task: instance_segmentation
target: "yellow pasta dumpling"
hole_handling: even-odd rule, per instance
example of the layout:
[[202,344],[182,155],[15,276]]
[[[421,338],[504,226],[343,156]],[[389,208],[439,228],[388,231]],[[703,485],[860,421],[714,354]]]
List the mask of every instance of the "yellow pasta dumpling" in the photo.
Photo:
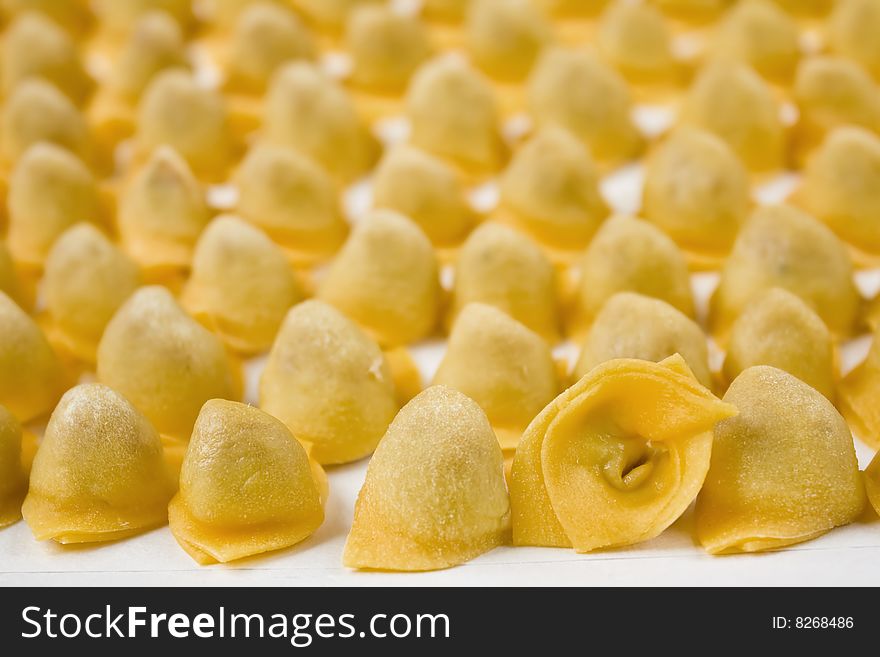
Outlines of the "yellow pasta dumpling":
[[627,358],[658,362],[676,354],[682,357],[698,381],[707,388],[712,389],[712,381],[706,336],[696,322],[665,301],[630,292],[620,292],[611,297],[604,305],[589,330],[573,373],[576,380],[584,377],[596,366],[614,359]]
[[745,306],[742,313],[732,325],[722,374],[728,384],[742,372],[752,366],[764,365],[773,366],[797,377],[833,401],[835,394],[835,360],[832,336],[822,320],[801,298],[782,288],[771,288],[757,296]]
[[587,52],[551,48],[544,53],[533,70],[528,82],[528,98],[529,112],[538,127],[555,124],[566,128],[587,145],[595,158],[601,162],[616,162],[633,158],[641,151],[644,141],[631,119],[632,99],[625,81],[618,73]]
[[137,265],[123,253],[100,231],[91,224],[81,223],[67,230],[55,243],[46,261],[42,288],[46,311],[50,321],[49,337],[78,359],[91,363],[95,361],[97,346],[107,324],[118,309],[140,284],[140,275]]
[[852,333],[862,304],[852,277],[853,267],[845,247],[827,227],[811,216],[791,206],[776,205],[758,208],[744,225],[722,270],[720,283],[710,302],[710,326],[723,337],[733,322],[756,296],[772,287],[781,287],[801,297],[819,315],[834,334],[844,336]]
[[405,144],[400,144],[389,150],[380,162],[372,178],[373,207],[394,210],[408,217],[419,225],[436,247],[449,247],[459,244],[467,235],[476,221],[475,213],[468,201],[463,184],[456,171],[442,160],[424,151]]
[[84,221],[98,223],[103,217],[97,184],[91,172],[77,157],[62,147],[46,142],[40,142],[29,148],[19,160],[10,177],[7,203],[9,220],[8,247],[16,261],[29,267],[41,268],[55,240],[72,225]]
[[274,343],[260,382],[260,408],[281,420],[297,438],[309,447],[311,456],[323,464],[344,463],[360,459],[372,453],[398,409],[391,367],[377,344],[355,324],[331,306],[312,299],[295,306],[287,315]]
[[537,241],[555,251],[570,252],[582,250],[608,214],[609,209],[599,190],[599,172],[588,151],[571,133],[557,126],[549,126],[538,131],[514,156],[500,180],[500,215],[525,231]]
[[875,330],[871,347],[865,360],[843,378],[838,390],[838,405],[854,433],[865,442],[875,448],[880,448],[880,406],[877,402],[880,385],[880,338]]
[[359,116],[351,99],[340,85],[313,65],[305,62],[294,62],[286,65],[275,75],[266,97],[263,121],[263,138],[269,143],[294,149],[312,158],[337,178],[345,182],[351,182],[366,173],[379,157],[380,151],[378,143]]
[[671,33],[661,12],[654,5],[640,3],[614,2],[602,16],[597,33],[597,46],[600,55],[630,81],[643,84],[673,83],[679,66],[673,54]]
[[876,512],[880,515],[880,452],[873,459],[868,467],[865,471],[865,485],[868,499]]
[[809,540],[856,519],[863,509],[865,496],[851,435],[845,421],[824,396],[792,375],[770,366],[750,367],[737,377],[723,399],[738,408],[739,415],[720,423],[716,428],[710,469],[697,502],[695,519],[697,539],[709,553],[752,552],[773,549]]
[[327,272],[318,289],[317,296],[340,310],[356,322],[384,346],[396,346],[410,343],[425,337],[435,328],[440,302],[439,270],[431,242],[414,222],[390,210],[376,210],[359,222]]
[[876,0],[838,0],[826,24],[828,45],[833,52],[857,61],[876,77],[880,79],[880,45],[876,37],[880,29],[880,3]]
[[715,423],[736,414],[736,408],[719,400],[697,381],[679,355],[659,363],[621,358],[599,365],[553,401],[528,427],[517,449],[512,468],[510,486],[514,544],[573,548],[578,552],[629,545],[655,538],[678,518],[694,500],[709,469]]
[[159,436],[149,422],[124,396],[101,384],[81,384],[67,391],[53,412],[33,462],[28,493],[22,508],[24,518],[37,540],[53,540],[63,544],[106,542],[131,536],[167,523],[167,503],[174,493],[175,483],[163,459],[163,449]]
[[151,11],[163,11],[173,18],[183,28],[191,28],[193,21],[192,0],[97,0],[94,4],[94,11],[102,31],[110,38],[123,39],[128,35],[131,29],[143,15]]
[[479,176],[494,173],[503,166],[507,152],[501,137],[499,111],[493,91],[486,79],[466,62],[455,57],[441,56],[433,59],[420,67],[410,83],[406,100],[406,112],[411,128],[410,140],[412,144],[451,162],[468,174]]
[[695,315],[687,265],[682,253],[671,239],[650,223],[630,217],[618,216],[605,222],[589,245],[579,265],[579,279],[571,328],[576,335],[587,328],[614,293],[628,291],[663,300],[689,317]]
[[319,482],[304,448],[281,422],[259,409],[240,403],[215,399],[206,402],[198,416],[182,465],[179,491],[168,506],[169,524],[174,537],[185,551],[199,564],[223,563],[291,546],[304,540],[322,524],[324,515]]
[[152,423],[163,436],[185,443],[189,438],[194,422],[204,402],[213,398],[236,399],[239,395],[240,381],[219,339],[186,314],[166,288],[158,286],[141,287],[127,300],[110,321],[98,346],[97,361],[97,378],[126,396]]
[[528,424],[560,391],[556,366],[549,347],[541,337],[496,307],[478,303],[473,303],[466,306],[458,315],[449,338],[448,348],[433,379],[433,385],[445,385],[460,391],[479,404],[488,417],[503,450],[512,452]]
[[13,524],[21,518],[21,506],[27,492],[28,484],[28,476],[22,460],[22,430],[20,424],[7,409],[0,405],[0,529]]
[[682,123],[700,127],[716,134],[730,145],[750,171],[763,172],[778,169],[783,166],[786,136],[777,104],[768,86],[753,70],[744,64],[716,59],[702,70],[691,87],[683,106],[680,119]]
[[369,464],[365,481],[357,499],[353,523],[344,549],[343,564],[352,568],[379,570],[423,571],[447,568],[466,562],[506,542],[510,531],[510,506],[504,478],[502,453],[485,414],[476,403],[458,391],[445,386],[432,386],[417,396],[402,409],[388,429]]
[[239,352],[254,353],[267,349],[271,344],[289,308],[303,299],[303,294],[285,255],[260,229],[236,217],[227,215],[216,218],[202,234],[194,252],[191,275],[182,294],[182,304],[193,316],[221,337],[227,345]]
[[348,227],[342,214],[336,186],[329,174],[307,157],[289,149],[267,145],[258,145],[249,152],[236,172],[235,179],[239,194],[236,210],[242,217],[258,226],[287,251],[292,260],[297,264],[308,264],[326,259],[338,250],[348,233]]
[[551,262],[538,246],[522,233],[501,224],[487,223],[477,228],[464,243],[456,264],[452,304],[446,325],[451,326],[462,309],[470,303],[477,302],[496,307],[547,340],[555,343],[559,336],[559,322],[556,273]]
[[332,33],[339,33],[344,27],[347,19],[357,8],[377,3],[381,0],[293,0],[294,5],[320,30]]
[[117,222],[121,243],[126,252],[148,272],[188,268],[196,241],[210,218],[203,191],[185,160],[170,147],[159,147],[142,168],[136,172],[126,189],[121,194]]
[[82,36],[88,29],[91,23],[91,14],[88,2],[80,0],[69,0],[65,1],[53,0],[1,0],[0,5],[0,12],[11,18],[29,12],[38,12],[56,23],[75,36]]

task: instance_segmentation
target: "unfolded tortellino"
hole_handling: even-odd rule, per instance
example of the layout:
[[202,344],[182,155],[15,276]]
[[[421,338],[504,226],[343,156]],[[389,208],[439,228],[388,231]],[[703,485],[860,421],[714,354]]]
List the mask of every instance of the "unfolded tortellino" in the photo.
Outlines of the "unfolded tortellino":
[[503,224],[488,222],[473,231],[462,247],[456,263],[452,305],[446,320],[448,327],[454,325],[456,317],[469,303],[478,302],[497,307],[551,343],[559,338],[559,307],[556,272],[551,262],[538,246],[525,235]]
[[501,178],[500,187],[500,218],[511,222],[550,250],[552,255],[564,260],[570,259],[574,252],[581,251],[609,213],[609,209],[599,190],[599,172],[587,148],[567,130],[551,125],[540,130],[517,151]]
[[506,542],[510,532],[510,505],[504,477],[502,453],[485,414],[476,403],[460,392],[445,386],[432,386],[418,395],[403,408],[388,428],[368,466],[365,482],[358,496],[353,523],[344,549],[343,564],[352,568],[377,570],[420,571],[443,569],[466,562]]
[[281,420],[311,450],[310,454],[321,464],[345,463],[359,459],[372,453],[398,409],[390,366],[377,344],[354,323],[331,306],[320,301],[312,300],[301,303],[290,310],[275,340],[260,382],[260,408]]
[[824,396],[792,375],[770,366],[750,367],[737,377],[723,399],[738,408],[740,415],[719,423],[716,429],[710,469],[696,505],[696,536],[709,553],[752,552],[773,549],[809,540],[856,519],[864,508],[865,496],[850,432],[845,421]]
[[643,220],[625,216],[617,216],[605,222],[592,240],[579,264],[579,281],[575,295],[573,314],[569,321],[571,332],[577,336],[586,330],[605,304],[615,293],[628,291],[663,300],[689,317],[694,317],[694,308],[687,265],[683,254],[670,238],[653,225]]
[[22,456],[22,430],[20,425],[13,415],[4,407],[0,404],[0,529],[17,522],[21,517],[21,506],[27,492],[28,484],[28,474]]
[[880,448],[880,406],[877,402],[880,382],[880,332],[875,330],[871,347],[865,360],[843,378],[839,386],[838,405],[854,433],[865,442],[875,448]]
[[406,112],[411,127],[410,140],[412,144],[451,162],[468,175],[479,178],[497,172],[507,159],[507,148],[502,139],[498,105],[492,88],[484,76],[459,57],[446,55],[437,57],[427,62],[416,72],[407,91]]
[[175,484],[163,458],[163,449],[159,436],[146,418],[124,397],[107,386],[96,384],[81,384],[65,393],[52,415],[34,459],[29,490],[22,509],[23,515],[37,541],[51,539],[63,544],[103,542],[124,538],[164,524],[167,520],[167,505],[174,492]]
[[400,144],[387,151],[374,173],[372,184],[374,207],[394,210],[408,217],[418,224],[436,247],[447,248],[460,244],[470,231],[476,220],[475,212],[468,202],[463,183],[456,170],[442,160],[424,151],[406,144]]
[[716,265],[729,251],[741,226],[746,220],[750,206],[749,173],[725,141],[709,132],[691,127],[680,127],[656,148],[647,162],[643,199],[643,211],[645,218],[665,232],[686,252],[692,266],[696,268]]
[[263,119],[263,140],[274,145],[292,148],[310,157],[341,181],[350,182],[364,175],[379,158],[380,149],[377,141],[359,115],[352,100],[339,84],[311,63],[299,61],[287,64],[275,74],[266,96]]
[[680,67],[673,52],[671,32],[662,13],[652,4],[631,2],[613,2],[602,16],[596,39],[598,50],[601,56],[631,82],[644,85],[671,85],[676,83]]
[[404,216],[389,210],[375,210],[358,222],[318,287],[317,297],[336,307],[352,319],[384,346],[400,346],[416,341],[429,335],[436,325],[440,301],[439,269],[431,242],[416,224]]
[[55,240],[71,226],[82,221],[100,223],[104,217],[102,203],[95,178],[82,161],[62,147],[46,142],[40,142],[28,149],[18,162],[9,180],[8,205],[9,220],[8,247],[17,262],[30,268],[41,268]]
[[722,270],[719,285],[712,297],[710,305],[710,326],[723,339],[733,322],[756,296],[772,287],[781,287],[801,297],[822,318],[834,335],[845,336],[853,333],[860,310],[861,301],[852,277],[853,269],[847,250],[833,232],[815,218],[791,206],[775,205],[756,209],[742,229]]
[[749,169],[758,173],[779,170],[784,164],[786,141],[785,129],[779,114],[779,109],[770,89],[754,70],[741,63],[725,60],[713,60],[700,72],[691,87],[683,105],[680,119],[682,123],[697,126],[713,132],[726,141]]
[[736,407],[718,400],[694,378],[681,356],[675,356],[660,363],[631,359],[616,359],[597,366],[542,411],[525,432],[514,459],[510,485],[514,545],[572,547],[578,552],[629,545],[654,538],[672,524],[694,500],[709,469],[715,424],[736,414]]
[[457,389],[479,404],[487,415],[503,450],[513,452],[524,430],[532,420],[560,391],[556,365],[548,345],[540,336],[495,307],[479,303],[473,303],[466,306],[458,315],[449,338],[448,348],[433,379],[433,385],[444,385]]
[[195,243],[210,218],[203,191],[185,160],[172,147],[164,146],[157,149],[148,160],[134,175],[120,197],[117,226],[123,248],[147,273],[160,276],[167,272],[188,268]]
[[107,324],[118,309],[141,283],[138,266],[115,246],[101,231],[91,224],[80,223],[66,231],[55,243],[46,260],[42,289],[46,312],[49,320],[49,337],[62,350],[87,363],[94,363],[98,343]]
[[168,506],[169,524],[174,537],[185,551],[200,564],[223,563],[291,546],[304,540],[322,524],[324,517],[322,497],[323,473],[317,465],[313,467],[304,448],[281,422],[261,410],[241,403],[216,399],[206,402],[198,416],[181,470],[179,491]]
[[188,440],[195,420],[204,402],[213,398],[236,399],[240,393],[239,373],[230,361],[220,340],[183,311],[166,287],[148,286],[139,289],[123,304],[106,327],[97,352],[97,379],[126,396],[150,421],[171,446],[176,447]]
[[276,242],[283,247],[292,261],[298,265],[307,265],[327,259],[339,249],[349,232],[338,199],[338,190],[330,175],[306,156],[290,149],[261,143],[251,149],[233,176],[240,194],[236,208],[237,213],[263,230]]
[[226,215],[217,218],[204,230],[197,244],[193,258],[191,275],[182,293],[181,303],[193,316],[221,337],[228,346],[238,352],[256,353],[269,348],[289,308],[303,299],[303,293],[283,251],[277,246],[258,228],[237,217]]
[[769,365],[794,375],[833,401],[835,396],[836,367],[832,336],[822,320],[800,297],[782,288],[774,287],[758,295],[744,307],[742,314],[732,324],[722,373],[727,385],[742,372],[752,366]]
[[833,12],[827,21],[827,38],[830,49],[836,53],[857,61],[874,75],[874,77],[880,79],[880,51],[876,37],[880,28],[880,3],[876,0],[839,0],[835,3]]
[[620,292],[611,297],[602,308],[589,330],[573,373],[575,381],[587,375],[593,368],[605,362],[620,358],[631,358],[659,362],[678,353],[682,357],[699,382],[711,390],[713,381],[710,369],[707,341],[702,329],[694,320],[664,301],[630,292]]
[[537,126],[555,124],[566,128],[587,145],[595,158],[601,163],[615,163],[633,158],[643,149],[644,141],[631,119],[632,99],[626,83],[619,74],[590,53],[551,47],[539,59],[528,81],[528,99],[529,111]]
[[875,511],[880,515],[880,451],[873,459],[865,471],[865,485],[868,498]]

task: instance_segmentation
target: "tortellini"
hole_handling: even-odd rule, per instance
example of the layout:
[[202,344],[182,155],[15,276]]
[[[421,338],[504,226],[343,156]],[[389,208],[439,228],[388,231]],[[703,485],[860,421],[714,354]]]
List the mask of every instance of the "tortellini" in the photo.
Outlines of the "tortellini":
[[723,338],[732,323],[758,294],[772,287],[781,287],[799,296],[813,308],[834,334],[844,336],[853,332],[859,314],[861,302],[852,277],[853,267],[845,247],[827,227],[811,216],[791,206],[776,205],[758,208],[743,227],[722,270],[720,283],[710,302],[710,324]]
[[169,524],[174,537],[185,551],[200,564],[223,563],[291,546],[304,540],[322,524],[324,518],[320,480],[322,473],[314,471],[305,450],[282,423],[266,413],[245,404],[216,399],[206,402],[198,416],[181,470],[179,491],[168,507]]
[[469,303],[478,302],[497,307],[549,341],[556,341],[559,335],[559,308],[556,273],[550,260],[527,236],[505,225],[491,222],[482,225],[473,232],[463,245],[456,264],[452,304],[446,323],[451,326],[458,314]]
[[80,0],[71,0],[63,2],[56,0],[1,0],[0,9],[5,16],[14,17],[29,12],[37,12],[49,18],[75,36],[82,36],[90,26],[91,20],[89,4]]
[[549,346],[541,337],[497,308],[479,303],[468,304],[459,314],[450,336],[447,350],[433,379],[433,385],[444,385],[457,389],[479,404],[486,413],[503,450],[514,451],[525,428],[534,418],[560,391],[556,367]]
[[728,384],[742,372],[752,366],[769,365],[792,374],[833,401],[835,394],[835,360],[832,336],[822,320],[801,298],[782,288],[774,287],[758,295],[744,307],[743,312],[732,325],[722,373]]
[[880,78],[880,48],[876,36],[880,30],[880,4],[875,0],[838,0],[827,24],[827,37],[830,49],[834,52],[854,60],[858,62],[873,74],[876,78]]
[[873,459],[865,471],[865,485],[868,499],[876,512],[880,515],[880,451]]
[[661,12],[652,5],[643,3],[614,2],[602,16],[596,38],[598,50],[603,59],[616,68],[627,80],[642,84],[670,84],[675,82],[679,67],[673,53],[671,32]]
[[569,130],[589,147],[592,155],[600,162],[617,162],[634,158],[641,150],[645,141],[630,118],[632,99],[626,83],[618,73],[587,52],[553,48],[545,51],[533,70],[528,83],[528,103],[531,116],[539,127],[551,124],[559,125]]
[[350,462],[369,455],[375,448],[398,409],[390,366],[378,345],[355,324],[331,306],[312,299],[295,306],[288,314],[275,340],[260,382],[260,408],[281,420],[300,441],[309,446],[311,455],[320,463],[329,464]]
[[880,332],[875,331],[871,347],[865,360],[844,377],[839,387],[839,407],[856,435],[874,448],[880,448],[880,407],[877,403],[877,396],[880,385]]
[[21,517],[21,506],[28,488],[28,475],[22,459],[22,429],[18,422],[7,409],[0,405],[0,529],[17,522]]
[[52,414],[33,463],[29,491],[21,511],[37,541],[51,539],[63,544],[101,542],[121,539],[164,524],[167,520],[167,505],[174,492],[175,485],[164,461],[162,444],[155,430],[144,416],[124,397],[107,386],[96,384],[82,384],[71,389],[65,394]]
[[365,481],[357,500],[353,523],[343,554],[344,566],[362,569],[412,571],[436,570],[461,564],[504,543],[510,533],[510,506],[504,478],[502,453],[485,414],[476,403],[461,393],[445,386],[432,386],[417,396],[401,410],[382,439],[368,467]]
[[337,33],[342,30],[348,17],[359,7],[377,4],[380,0],[293,0],[294,5],[319,29],[331,33]]
[[753,552],[777,548],[812,539],[836,527],[854,521],[863,509],[865,498],[851,435],[845,421],[825,397],[792,375],[769,366],[757,366],[745,370],[733,383],[723,399],[739,409],[739,415],[717,424],[710,469],[696,505],[696,535],[708,553]]
[[316,297],[336,307],[356,322],[384,346],[396,346],[410,343],[429,335],[436,325],[440,300],[439,270],[431,242],[418,226],[409,219],[390,210],[375,210],[359,222],[320,283]]
[[582,250],[608,214],[609,209],[599,190],[599,173],[587,149],[569,132],[556,126],[549,126],[537,132],[515,155],[500,180],[500,196],[501,214],[539,242],[560,253]]
[[709,365],[708,348],[706,338],[698,324],[679,310],[664,301],[629,292],[620,292],[611,297],[602,308],[589,330],[573,373],[576,380],[586,375],[595,367],[607,361],[622,358],[630,358],[658,362],[676,354],[682,357],[698,381],[711,390],[713,381]]
[[694,378],[681,357],[676,356],[658,364],[642,360],[618,359],[599,365],[551,403],[530,425],[519,444],[513,464],[510,487],[514,544],[573,548],[578,552],[629,545],[656,537],[685,511],[697,495],[709,469],[715,423],[735,415],[736,407],[718,400]]
[[227,345],[239,352],[254,353],[267,349],[271,344],[289,308],[303,299],[303,293],[283,251],[256,227],[236,217],[227,215],[216,218],[201,236],[194,252],[191,275],[182,294],[181,302],[193,316],[221,337]]
[[105,35],[113,39],[123,39],[129,34],[132,25],[136,24],[138,19],[150,11],[162,11],[169,15],[185,29],[190,27],[193,21],[192,0],[96,0],[94,9],[95,14]]

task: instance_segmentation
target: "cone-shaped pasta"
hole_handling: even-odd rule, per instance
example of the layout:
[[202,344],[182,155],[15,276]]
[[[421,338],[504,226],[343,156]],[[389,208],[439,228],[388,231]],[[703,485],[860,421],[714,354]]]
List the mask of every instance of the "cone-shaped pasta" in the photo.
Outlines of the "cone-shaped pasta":
[[165,464],[160,438],[147,419],[124,397],[107,386],[96,384],[84,384],[67,391],[53,412],[34,460],[28,494],[21,511],[37,541],[51,539],[63,544],[111,541],[127,537],[164,524],[167,519],[167,505],[174,492],[174,481]]
[[89,160],[93,154],[93,146],[90,133],[84,118],[70,99],[53,85],[39,78],[33,78],[21,82],[15,89],[3,107],[0,119],[0,147],[3,163],[9,166],[14,165],[32,145],[42,141],[54,143],[67,149],[85,161]]
[[598,365],[613,359],[630,358],[659,362],[677,353],[682,357],[699,382],[711,390],[712,380],[709,364],[707,340],[699,325],[680,311],[664,301],[629,292],[621,292],[611,297],[602,308],[591,327],[574,370],[574,379],[580,379]]
[[88,29],[91,19],[88,3],[81,0],[68,1],[50,0],[1,0],[0,7],[1,12],[9,17],[14,17],[27,12],[38,12],[47,17],[75,36],[80,36]]
[[726,383],[732,382],[742,372],[752,366],[769,365],[794,375],[830,399],[834,400],[835,374],[834,351],[832,336],[822,320],[801,298],[782,288],[772,288],[758,296],[746,306],[731,328],[723,372]]
[[857,251],[873,255],[880,254],[880,137],[862,128],[854,127],[842,127],[833,131],[820,148],[809,161],[799,193],[799,203],[826,224],[841,238],[853,246]]
[[539,412],[558,394],[560,390],[556,367],[549,346],[541,337],[497,308],[479,303],[468,304],[459,314],[450,336],[448,349],[433,379],[433,383],[455,388],[477,402],[486,413],[504,450],[514,450],[524,430]]
[[567,250],[582,250],[610,211],[599,191],[599,173],[587,149],[570,132],[555,126],[550,126],[540,130],[518,151],[503,175],[500,186],[502,212],[539,242],[554,249]]
[[288,251],[295,262],[306,264],[325,259],[337,251],[349,231],[341,211],[334,181],[326,172],[307,157],[289,149],[266,145],[259,145],[252,149],[236,172],[235,179],[239,192],[237,211],[242,217],[257,225]]
[[202,189],[186,162],[171,147],[160,147],[137,173],[121,196],[118,217],[118,229],[123,247],[132,258],[147,270],[183,268],[189,265],[196,240],[209,220],[209,213]]
[[435,328],[440,298],[439,272],[431,242],[412,221],[390,210],[379,210],[373,212],[359,223],[331,266],[319,288],[318,297],[336,307],[351,318],[383,345],[392,346],[407,344],[426,336]]
[[295,6],[319,29],[331,33],[339,33],[344,27],[349,16],[359,7],[380,2],[380,0],[293,0]]
[[288,61],[301,59],[312,60],[316,55],[316,47],[309,31],[296,14],[279,4],[263,2],[258,2],[245,9],[237,20],[230,46],[227,67],[228,82],[232,88],[260,94],[265,91],[274,72]]
[[727,144],[712,133],[689,127],[682,127],[673,132],[652,154],[647,163],[644,187],[643,210],[646,219],[656,225],[695,258],[715,260],[729,252],[741,225],[745,222],[750,206],[749,178],[746,169]]
[[267,142],[297,150],[309,156],[342,181],[348,182],[361,176],[373,165],[379,154],[378,144],[358,115],[351,99],[337,83],[312,65],[305,62],[293,62],[281,69],[274,78],[266,98],[264,114],[264,137]]
[[844,378],[839,387],[839,404],[841,411],[856,435],[874,448],[880,448],[880,406],[877,402],[880,386],[880,331],[875,331],[872,344],[866,359]]
[[29,78],[42,78],[55,85],[77,104],[84,103],[94,84],[85,71],[74,44],[69,35],[60,27],[43,14],[36,12],[27,12],[18,16],[5,31],[0,54],[0,87],[4,96],[8,97],[19,82]]
[[687,265],[684,256],[672,240],[653,225],[641,220],[619,215],[605,222],[592,241],[580,263],[580,281],[576,295],[574,325],[575,333],[587,328],[608,300],[617,292],[630,291],[665,301],[689,317],[695,315]]
[[394,210],[410,218],[419,225],[435,246],[446,247],[460,243],[471,229],[475,221],[475,213],[469,204],[461,181],[455,170],[441,160],[419,149],[401,144],[388,151],[377,168],[372,181],[374,207]]
[[875,456],[865,472],[865,485],[868,498],[875,511],[880,515],[880,452]]
[[470,174],[481,175],[495,172],[502,166],[506,156],[506,149],[501,139],[499,114],[493,92],[486,79],[468,64],[458,58],[441,56],[424,64],[414,76],[407,93],[407,113],[411,126],[411,142],[418,147],[450,161]]
[[142,287],[128,299],[110,321],[99,344],[97,358],[97,379],[122,393],[142,412],[146,415],[161,434],[184,441],[188,439],[201,406],[209,399],[218,398],[233,399],[238,395],[239,382],[220,340],[184,312],[167,289],[157,286]]
[[597,37],[597,46],[602,57],[624,75],[627,79],[637,83],[673,83],[677,67],[672,50],[672,40],[670,31],[661,12],[652,5],[639,3],[615,2],[602,16]]
[[574,547],[577,552],[634,544],[657,536],[683,513],[696,496],[709,469],[714,424],[737,413],[735,408],[718,400],[695,379],[679,355],[658,364],[643,360],[617,359],[598,366],[552,402],[528,427],[516,451],[510,482],[514,545]]
[[792,375],[769,366],[747,368],[733,383],[723,399],[739,409],[739,415],[716,426],[711,466],[696,506],[696,534],[701,544],[709,553],[750,552],[777,548],[812,539],[836,527],[853,521],[861,513],[865,498],[851,435],[845,421],[825,397]]
[[592,154],[599,161],[618,161],[633,158],[641,149],[644,141],[630,118],[632,101],[626,83],[618,73],[587,52],[571,51],[555,48],[546,52],[539,60],[529,79],[528,97],[530,112],[537,125],[557,124],[568,129],[589,147]]
[[461,564],[504,543],[510,534],[510,506],[504,479],[502,453],[485,414],[476,403],[461,393],[445,386],[432,386],[417,396],[399,412],[383,438],[369,464],[365,481],[357,500],[352,528],[347,540],[343,557],[344,564],[351,568],[409,571],[437,570]]
[[7,409],[0,405],[0,528],[13,524],[21,518],[21,506],[28,488],[28,477],[22,462],[22,429],[18,422]]
[[320,491],[305,449],[280,421],[260,410],[241,403],[215,399],[206,402],[198,416],[181,470],[180,489],[168,507],[170,529],[181,547],[200,564],[223,563],[291,546],[304,540],[322,524],[324,517]]
[[46,261],[43,283],[43,294],[46,310],[51,321],[51,337],[76,357],[87,362],[94,362],[98,343],[107,324],[118,309],[140,284],[140,273],[135,263],[128,259],[107,237],[91,224],[81,223],[69,229],[55,243]]
[[875,0],[839,0],[835,5],[834,10],[827,23],[827,38],[831,50],[860,63],[876,77],[880,79],[880,48],[876,36],[880,31],[880,3]]
[[286,424],[297,438],[312,448],[310,454],[320,463],[330,464],[354,461],[372,453],[398,409],[390,367],[379,346],[352,322],[332,307],[320,301],[306,301],[293,308],[288,314],[276,338],[260,382],[260,407]]
[[693,22],[703,22],[711,20],[717,16],[728,6],[732,4],[735,0],[649,0],[660,8],[663,12],[678,19]]
[[192,7],[192,0],[96,0],[94,10],[102,31],[112,38],[124,38],[143,15],[152,11],[163,11],[173,18],[183,29],[190,26],[193,20]]
[[200,87],[189,72],[177,69],[162,72],[155,76],[143,94],[138,111],[137,145],[141,154],[150,154],[157,148],[164,145],[173,147],[189,164],[197,175],[212,180],[223,178],[228,170],[233,156],[233,140],[223,97],[214,90]]
[[710,325],[723,336],[731,324],[757,295],[772,287],[781,287],[799,296],[813,308],[835,335],[846,335],[852,332],[859,312],[860,298],[852,278],[852,264],[845,247],[827,227],[811,216],[790,206],[777,205],[757,209],[743,227],[723,268],[720,283],[711,300]]
[[259,352],[270,346],[289,308],[301,300],[303,295],[284,253],[258,228],[236,217],[224,215],[214,220],[201,236],[194,253],[191,276],[183,292],[182,304],[200,321],[215,332],[233,349],[247,353]]
[[559,324],[556,276],[553,265],[537,245],[521,233],[501,224],[487,223],[475,230],[462,246],[456,266],[452,306],[448,322],[451,326],[460,311],[467,305],[474,302],[484,303],[498,308],[549,341],[555,341],[559,335]]
[[102,215],[96,181],[88,169],[77,157],[61,147],[42,141],[31,147],[18,162],[9,181],[8,205],[9,221],[8,246],[14,258],[25,265],[36,267],[41,266],[56,239],[71,226],[82,221],[98,222]]
[[699,74],[691,88],[682,109],[681,121],[686,124],[695,125],[715,133],[727,142],[749,169],[755,171],[767,171],[782,167],[785,145],[785,132],[776,102],[768,86],[754,71],[744,64],[727,61],[716,61],[711,63]]

